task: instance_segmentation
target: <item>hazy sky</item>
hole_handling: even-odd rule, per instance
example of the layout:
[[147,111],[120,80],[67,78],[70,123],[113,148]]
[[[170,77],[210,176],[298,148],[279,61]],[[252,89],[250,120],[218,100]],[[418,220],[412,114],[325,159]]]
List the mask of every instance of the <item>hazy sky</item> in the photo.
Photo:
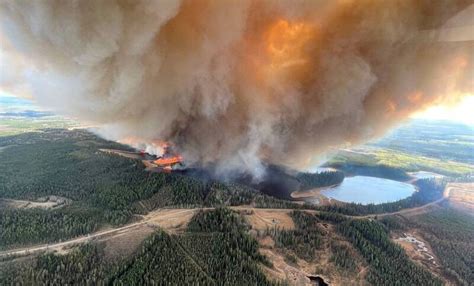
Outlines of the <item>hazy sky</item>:
[[[438,120],[446,120],[464,123],[465,124],[474,125],[474,94],[468,94],[459,103],[451,105],[442,106],[438,105],[412,115],[411,118]],[[0,92],[0,113],[9,112],[19,112],[29,110],[43,111],[45,109],[38,106],[31,100],[16,97],[6,93]]]
[[465,124],[474,125],[474,95],[471,94],[466,96],[458,103],[451,106],[446,105],[444,106],[434,106],[424,111],[416,113],[411,117],[416,118],[430,119],[441,120],[447,120],[465,123]]

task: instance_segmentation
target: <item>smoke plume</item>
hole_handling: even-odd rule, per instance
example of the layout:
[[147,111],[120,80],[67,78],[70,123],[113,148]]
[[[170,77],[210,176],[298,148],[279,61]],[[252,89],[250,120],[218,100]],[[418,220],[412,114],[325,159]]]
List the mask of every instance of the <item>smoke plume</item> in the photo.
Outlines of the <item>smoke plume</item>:
[[145,144],[157,140],[169,141],[183,156],[187,163],[216,164],[222,172],[238,170],[260,175],[262,161],[303,168],[331,148],[346,144],[356,144],[380,135],[412,113],[432,104],[455,100],[464,93],[473,92],[473,41],[446,32],[454,29],[448,20],[471,5],[473,0],[312,0],[182,0],[141,0],[23,1],[13,0],[0,2],[0,29],[1,55],[0,88],[21,96],[32,97],[40,104],[63,114],[99,125],[101,135],[111,139],[138,138]]

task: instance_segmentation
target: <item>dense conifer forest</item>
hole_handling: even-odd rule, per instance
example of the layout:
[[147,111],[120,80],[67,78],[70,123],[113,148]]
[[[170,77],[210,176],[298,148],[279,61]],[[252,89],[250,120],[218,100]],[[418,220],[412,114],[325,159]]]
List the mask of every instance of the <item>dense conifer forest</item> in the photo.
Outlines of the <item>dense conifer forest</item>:
[[340,184],[344,179],[344,173],[339,171],[323,171],[325,172],[313,173],[298,173],[296,177],[303,185],[303,189],[317,188],[322,187],[330,186]]
[[65,255],[49,254],[41,255],[33,262],[22,263],[0,269],[0,285],[20,284],[43,285],[52,283],[60,285],[105,285],[222,285],[224,280],[226,285],[277,285],[267,279],[260,269],[260,264],[271,266],[264,256],[259,254],[257,241],[247,233],[248,227],[239,215],[229,210],[219,208],[212,211],[200,212],[193,217],[186,232],[180,235],[170,235],[160,230],[153,234],[143,242],[141,249],[132,257],[118,262],[103,261],[103,251],[99,245],[87,244],[73,250]]

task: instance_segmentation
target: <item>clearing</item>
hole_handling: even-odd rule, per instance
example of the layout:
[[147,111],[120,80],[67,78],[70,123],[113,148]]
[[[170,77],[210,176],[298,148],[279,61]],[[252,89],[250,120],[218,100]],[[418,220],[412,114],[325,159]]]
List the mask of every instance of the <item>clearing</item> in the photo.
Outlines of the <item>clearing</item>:
[[48,196],[46,197],[39,198],[35,201],[20,200],[6,199],[0,199],[0,206],[21,209],[30,209],[34,208],[49,209],[54,209],[59,208],[71,203],[71,200],[63,197],[55,196]]
[[474,210],[474,183],[449,183],[446,189],[445,196],[448,197],[450,201],[460,205],[472,211]]

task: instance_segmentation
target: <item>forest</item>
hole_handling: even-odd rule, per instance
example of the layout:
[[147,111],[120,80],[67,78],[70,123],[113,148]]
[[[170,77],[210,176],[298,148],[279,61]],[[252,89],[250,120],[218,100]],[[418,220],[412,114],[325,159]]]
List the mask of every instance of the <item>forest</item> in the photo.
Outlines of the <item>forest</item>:
[[14,209],[0,209],[0,249],[10,246],[18,246],[33,243],[43,243],[56,241],[89,233],[97,230],[100,219],[100,213],[85,209],[79,210],[66,210],[62,209],[50,211],[37,209],[18,210]]
[[101,152],[99,148],[118,148],[128,151],[128,147],[102,139],[84,130],[75,130],[49,129],[42,132],[28,133],[6,137],[0,137],[0,146],[7,147],[0,152],[0,198],[35,200],[42,197],[53,195],[70,199],[72,203],[55,210],[33,209],[35,210],[2,208],[0,220],[0,249],[19,244],[50,242],[73,237],[93,231],[105,225],[121,225],[130,221],[135,214],[144,214],[159,207],[190,207],[240,205],[253,203],[262,207],[292,207],[292,203],[265,195],[252,188],[237,184],[225,184],[211,180],[205,181],[177,173],[151,173],[144,170],[143,164],[139,161]]
[[346,271],[353,272],[357,270],[357,265],[355,261],[354,254],[351,250],[347,245],[340,242],[335,241],[331,241],[330,245],[332,254],[330,261],[334,263],[340,270]]
[[344,173],[339,171],[325,171],[317,173],[310,173],[304,172],[298,173],[296,177],[303,185],[303,189],[307,189],[324,187],[336,185],[341,183],[344,179]]
[[386,228],[379,222],[366,220],[349,220],[338,225],[337,230],[350,241],[353,245],[361,254],[369,265],[370,270],[365,279],[373,285],[442,285],[441,281],[423,268],[413,263],[408,257],[401,247],[391,242]]
[[421,215],[402,220],[396,217],[389,219],[384,218],[383,223],[388,226],[391,230],[398,231],[396,230],[406,231],[409,229],[418,229],[422,231],[424,240],[428,241],[434,253],[442,263],[445,275],[460,285],[471,285],[474,280],[474,221],[471,215],[459,211],[450,207],[446,203],[443,207]]
[[228,285],[277,285],[278,283],[269,281],[261,271],[259,264],[271,266],[264,256],[259,254],[257,241],[250,236],[246,231],[248,227],[238,215],[228,209],[219,208],[212,211],[200,212],[193,217],[186,232],[179,235],[170,235],[160,230],[148,237],[134,256],[117,262],[104,261],[100,245],[90,244],[84,245],[64,255],[48,254],[41,255],[33,262],[29,262],[0,269],[0,285],[19,284],[41,285],[53,282],[59,285],[73,284],[102,285],[190,285],[222,285],[223,280]]

